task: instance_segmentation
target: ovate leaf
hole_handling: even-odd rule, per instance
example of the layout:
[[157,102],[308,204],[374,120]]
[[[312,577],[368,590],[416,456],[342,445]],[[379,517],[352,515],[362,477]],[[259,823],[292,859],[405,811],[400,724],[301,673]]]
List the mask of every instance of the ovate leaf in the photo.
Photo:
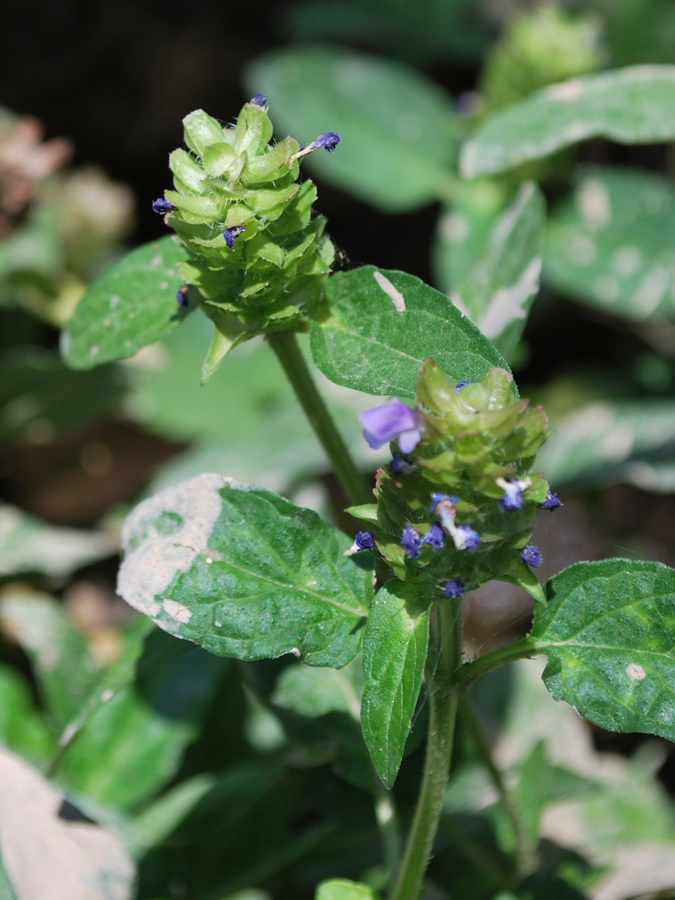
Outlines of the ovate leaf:
[[538,291],[541,268],[541,248],[545,214],[545,202],[542,194],[533,182],[525,182],[507,210],[495,219],[491,228],[478,248],[472,266],[457,279],[452,286],[450,296],[455,305],[466,314],[506,357],[513,351],[523,331],[531,305]]
[[547,224],[544,251],[544,275],[558,292],[608,312],[638,321],[653,317],[675,317],[675,256],[671,239],[675,225],[675,190],[671,181],[660,175],[626,168],[599,168],[585,171],[572,193],[555,208]]
[[269,55],[253,64],[246,74],[250,92],[263,91],[268,97],[273,118],[302,143],[307,144],[319,134],[330,130],[340,134],[341,142],[334,154],[314,153],[308,163],[326,180],[386,211],[402,211],[416,208],[437,198],[443,193],[457,154],[460,126],[450,98],[435,84],[417,72],[394,61],[326,47],[293,47]]
[[376,594],[366,629],[363,660],[365,683],[361,712],[363,733],[374,764],[385,786],[391,788],[398,772],[422,683],[427,654],[429,631],[429,606],[420,602],[418,588],[392,579]]
[[420,279],[405,273],[364,266],[354,270],[332,276],[326,288],[326,297],[331,309],[331,318],[321,324],[313,323],[311,337],[312,356],[319,369],[335,383],[376,395],[413,396],[421,361],[432,356],[449,377],[457,381],[478,381],[492,365],[508,368],[506,362],[494,346],[452,303],[447,296],[423,283]]
[[61,350],[64,360],[73,369],[89,369],[106,362],[129,357],[148,344],[154,343],[175,328],[186,314],[186,310],[176,305],[176,292],[184,283],[177,269],[178,262],[187,258],[187,253],[176,237],[166,236],[158,240],[144,245],[131,252],[109,270],[87,290],[62,333]]
[[465,177],[501,172],[528,161],[548,156],[562,148],[593,137],[605,137],[619,143],[631,144],[664,142],[675,138],[675,66],[636,66],[604,73],[577,78],[547,87],[524,100],[487,118],[473,138],[463,149],[461,167]]
[[148,615],[165,631],[200,644],[215,654],[249,660],[294,653],[311,665],[344,666],[359,650],[362,627],[372,589],[372,574],[344,556],[352,541],[324,522],[313,512],[298,507],[271,492],[240,485],[218,475],[205,474],[170,488],[138,506],[127,520],[121,538],[126,555],[120,571],[118,589],[128,603]]
[[564,700],[592,722],[612,731],[651,733],[675,740],[675,570],[656,562],[613,559],[572,565],[552,578],[547,587],[548,605],[537,604],[532,638],[546,655],[548,663],[543,675],[544,682],[556,700]]

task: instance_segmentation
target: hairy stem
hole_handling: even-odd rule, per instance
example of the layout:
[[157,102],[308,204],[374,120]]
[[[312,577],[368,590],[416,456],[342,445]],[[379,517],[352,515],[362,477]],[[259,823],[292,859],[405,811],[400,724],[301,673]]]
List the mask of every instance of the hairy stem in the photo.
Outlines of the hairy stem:
[[374,798],[375,814],[383,845],[385,863],[390,879],[399,867],[401,844],[397,813],[395,808],[393,795],[383,787],[380,781],[376,778],[377,788]]
[[403,860],[391,896],[391,900],[418,900],[438,828],[446,786],[448,781],[458,700],[458,690],[448,688],[448,683],[461,658],[462,621],[460,605],[448,602],[439,606],[437,615],[436,644],[431,651],[436,657],[434,669],[427,677],[429,692],[429,718],[427,742],[422,784]]
[[494,761],[489,742],[473,706],[464,693],[459,700],[459,714],[463,723],[469,732],[478,754],[489,773],[498,792],[505,812],[511,824],[515,841],[515,875],[518,881],[537,869],[537,845],[529,836],[522,812],[515,796],[506,782],[502,772]]
[[372,494],[353,461],[316,386],[299,348],[295,334],[288,332],[268,336],[267,341],[277,356],[299,400],[308,419],[325,450],[333,466],[335,473],[352,505],[373,503]]
[[473,681],[480,676],[506,663],[520,659],[532,657],[544,651],[531,638],[527,637],[506,645],[463,664],[452,673],[450,683],[452,687],[460,687]]

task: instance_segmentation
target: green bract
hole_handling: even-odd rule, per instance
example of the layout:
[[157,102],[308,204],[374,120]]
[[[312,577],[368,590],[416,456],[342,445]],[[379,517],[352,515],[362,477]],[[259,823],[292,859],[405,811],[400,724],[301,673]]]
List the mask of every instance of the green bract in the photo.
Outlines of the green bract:
[[[449,580],[460,581],[468,591],[494,578],[519,584],[540,600],[543,595],[536,579],[520,553],[529,540],[534,513],[547,496],[548,484],[541,474],[532,472],[535,454],[547,437],[548,420],[542,407],[530,407],[528,399],[516,399],[511,375],[504,369],[492,367],[480,381],[455,387],[434,360],[426,360],[421,367],[416,396],[416,412],[420,421],[421,439],[402,466],[385,466],[378,470],[376,490],[378,524],[375,544],[398,578],[442,585]],[[515,506],[506,503],[507,485],[521,493]],[[410,554],[404,545],[418,540],[422,543]],[[429,532],[433,525],[439,539],[443,531],[441,548]]]
[[200,305],[213,320],[222,338],[212,349],[214,367],[231,346],[256,334],[300,329],[308,316],[315,315],[335,252],[332,243],[324,234],[325,218],[311,215],[317,189],[310,180],[298,184],[300,144],[290,137],[272,146],[273,127],[265,109],[253,101],[244,105],[235,126],[223,126],[200,109],[184,118],[185,142],[190,150],[177,149],[169,156],[175,190],[164,193],[173,210],[167,214],[166,222],[177,232],[191,256],[177,267],[184,280],[198,290]]

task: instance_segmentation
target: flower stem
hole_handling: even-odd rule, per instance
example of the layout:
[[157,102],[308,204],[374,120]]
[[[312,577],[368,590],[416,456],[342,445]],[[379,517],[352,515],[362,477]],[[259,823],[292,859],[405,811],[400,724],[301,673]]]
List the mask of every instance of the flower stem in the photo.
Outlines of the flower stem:
[[285,332],[268,336],[267,340],[280,362],[299,400],[308,419],[325,450],[334,468],[335,473],[347,497],[352,505],[373,503],[372,494],[355,465],[314,382],[310,372],[301,353],[294,332]]
[[537,846],[528,833],[522,812],[515,795],[507,784],[502,773],[493,758],[489,742],[472,704],[464,692],[459,701],[459,714],[463,724],[467,728],[478,754],[489,773],[498,792],[505,812],[509,819],[514,835],[516,851],[515,858],[515,878],[520,880],[537,869]]
[[459,692],[446,687],[461,657],[462,619],[460,605],[448,602],[440,605],[437,612],[436,646],[431,648],[436,657],[436,665],[426,678],[430,693],[428,734],[422,784],[403,860],[391,896],[391,900],[418,900],[438,828],[446,786],[448,781]]

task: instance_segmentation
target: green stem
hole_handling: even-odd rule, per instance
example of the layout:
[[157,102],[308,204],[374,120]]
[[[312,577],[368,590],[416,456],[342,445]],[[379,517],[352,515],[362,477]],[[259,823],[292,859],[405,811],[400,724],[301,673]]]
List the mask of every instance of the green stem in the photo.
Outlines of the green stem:
[[454,688],[458,688],[471,682],[480,676],[506,663],[535,656],[543,651],[533,639],[526,637],[465,663],[452,674],[450,686]]
[[372,494],[354,463],[312,378],[311,374],[301,353],[294,332],[285,332],[267,336],[268,342],[276,354],[299,400],[308,419],[325,450],[334,468],[335,473],[352,505],[368,504],[373,502]]
[[376,777],[376,790],[374,798],[375,814],[384,849],[385,864],[390,879],[399,867],[401,845],[398,821],[393,795],[385,789],[380,780]]
[[460,605],[447,602],[439,606],[437,616],[436,646],[431,649],[437,652],[437,666],[427,679],[430,694],[428,734],[422,784],[403,860],[391,896],[391,900],[417,900],[421,894],[425,872],[430,858],[439,823],[449,772],[459,691],[449,689],[447,685],[461,657],[462,622]]
[[470,734],[479,756],[488,771],[499,794],[504,810],[510,821],[514,835],[516,850],[516,862],[515,877],[520,880],[537,869],[537,846],[528,833],[525,821],[515,795],[507,784],[501,771],[494,761],[489,742],[472,704],[464,693],[459,700],[459,713],[462,721]]

